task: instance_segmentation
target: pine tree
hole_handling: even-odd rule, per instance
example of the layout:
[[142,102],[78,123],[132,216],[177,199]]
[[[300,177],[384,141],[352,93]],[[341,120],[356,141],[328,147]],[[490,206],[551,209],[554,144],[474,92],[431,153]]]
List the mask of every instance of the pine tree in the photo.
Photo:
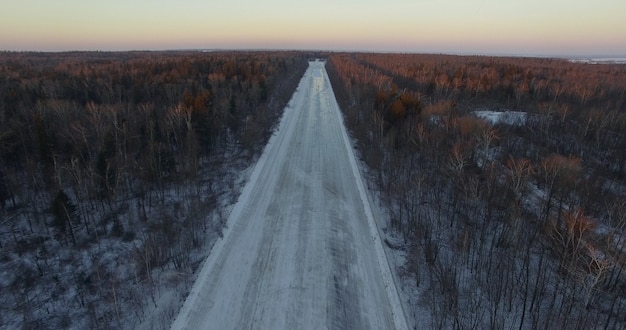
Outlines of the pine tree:
[[36,114],[34,119],[35,129],[40,154],[40,158],[41,162],[45,165],[52,165],[53,161],[53,157],[51,147],[50,138],[46,132],[43,119],[40,114]]
[[64,235],[66,231],[69,231],[73,244],[76,245],[76,240],[74,228],[74,223],[77,223],[81,220],[77,208],[63,190],[59,190],[51,205],[51,209],[54,216],[54,224],[61,235]]
[[4,209],[5,207],[6,200],[11,198],[11,195],[9,190],[8,179],[2,170],[1,168],[0,171],[0,209]]

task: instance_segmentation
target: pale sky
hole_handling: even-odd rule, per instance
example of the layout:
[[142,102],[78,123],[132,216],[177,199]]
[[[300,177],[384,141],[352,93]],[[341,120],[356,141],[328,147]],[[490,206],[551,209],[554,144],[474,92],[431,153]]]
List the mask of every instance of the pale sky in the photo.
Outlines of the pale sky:
[[570,56],[597,55],[626,56],[626,0],[440,0],[323,0],[309,1],[287,0],[106,0],[3,0],[0,4],[0,50],[55,51],[78,50],[153,50],[176,49],[302,49],[470,54],[516,55],[565,55]]

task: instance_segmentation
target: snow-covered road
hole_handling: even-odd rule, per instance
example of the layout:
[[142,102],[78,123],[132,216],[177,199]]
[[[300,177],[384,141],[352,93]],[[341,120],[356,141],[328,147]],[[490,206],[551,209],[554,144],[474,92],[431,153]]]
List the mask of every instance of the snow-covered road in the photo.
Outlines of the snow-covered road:
[[216,242],[172,328],[179,329],[405,329],[406,321],[373,218],[372,212],[323,62],[316,61],[311,63],[281,120],[279,128],[266,147],[229,218],[223,239]]

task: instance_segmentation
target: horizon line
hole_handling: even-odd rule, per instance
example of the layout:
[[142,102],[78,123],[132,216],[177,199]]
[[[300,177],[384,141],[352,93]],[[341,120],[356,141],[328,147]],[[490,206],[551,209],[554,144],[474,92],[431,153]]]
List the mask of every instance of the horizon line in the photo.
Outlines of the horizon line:
[[108,53],[169,52],[219,52],[223,51],[242,52],[259,52],[263,51],[274,52],[284,51],[303,52],[353,53],[403,54],[420,55],[440,55],[463,56],[511,57],[575,59],[626,59],[626,54],[552,54],[548,53],[544,54],[528,54],[497,52],[480,52],[462,51],[458,52],[430,51],[384,50],[344,49],[346,50],[336,49],[280,48],[242,48],[191,48],[131,49],[78,49],[56,50],[6,50],[0,49],[0,53],[37,53],[41,54],[50,53],[58,54],[69,53]]

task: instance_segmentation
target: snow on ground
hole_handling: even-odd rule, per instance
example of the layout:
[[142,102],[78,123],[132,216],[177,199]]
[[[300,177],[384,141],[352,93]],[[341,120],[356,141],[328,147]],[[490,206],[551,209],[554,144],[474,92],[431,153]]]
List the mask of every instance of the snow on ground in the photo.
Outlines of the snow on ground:
[[596,58],[570,59],[569,61],[573,63],[599,64],[626,64],[626,57],[613,57],[609,58]]
[[485,120],[493,125],[500,124],[504,124],[514,126],[521,126],[525,125],[527,118],[527,112],[505,111],[482,110],[478,110],[473,112],[474,115]]
[[223,238],[216,242],[178,316],[172,325],[172,329],[239,329],[243,328],[278,329],[308,329],[339,328],[362,329],[406,329],[407,325],[396,287],[374,219],[372,210],[323,62],[314,61],[309,67],[282,118],[278,131],[270,140],[231,214]]

